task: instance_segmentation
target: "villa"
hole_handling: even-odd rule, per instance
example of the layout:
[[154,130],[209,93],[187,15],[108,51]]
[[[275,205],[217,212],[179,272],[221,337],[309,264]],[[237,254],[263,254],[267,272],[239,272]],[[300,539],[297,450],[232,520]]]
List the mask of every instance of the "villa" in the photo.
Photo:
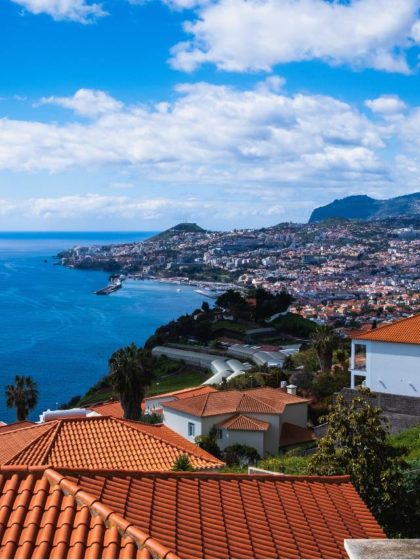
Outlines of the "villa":
[[369,388],[374,392],[384,393],[409,397],[420,397],[420,314],[361,333],[357,333],[352,336],[351,357],[351,389],[361,384]]
[[207,435],[214,426],[217,430],[219,447],[223,449],[234,444],[243,444],[255,448],[260,456],[278,453],[282,443],[286,446],[313,440],[313,434],[307,427],[309,401],[292,393],[294,386],[289,386],[288,391],[268,387],[245,390],[236,390],[218,391],[173,401],[162,403],[164,424],[192,442],[198,435]]

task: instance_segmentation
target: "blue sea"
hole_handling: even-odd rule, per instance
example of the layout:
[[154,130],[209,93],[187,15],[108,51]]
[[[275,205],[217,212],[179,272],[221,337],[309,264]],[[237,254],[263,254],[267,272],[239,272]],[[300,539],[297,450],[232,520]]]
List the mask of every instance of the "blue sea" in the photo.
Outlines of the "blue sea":
[[55,265],[54,256],[60,251],[76,245],[93,245],[144,240],[151,232],[114,232],[38,233],[0,233],[0,420],[10,422],[15,419],[15,411],[6,408],[4,386],[13,382],[15,374],[30,375],[37,381],[40,395],[38,407],[30,416],[36,420],[39,413],[48,408],[53,409],[73,396],[82,394],[102,376],[107,373],[107,361],[113,351],[132,342],[141,345],[161,325],[201,305],[203,298],[189,287],[179,286],[151,281],[125,281],[122,289],[108,296],[97,296],[92,293],[107,284],[109,273],[69,269]]

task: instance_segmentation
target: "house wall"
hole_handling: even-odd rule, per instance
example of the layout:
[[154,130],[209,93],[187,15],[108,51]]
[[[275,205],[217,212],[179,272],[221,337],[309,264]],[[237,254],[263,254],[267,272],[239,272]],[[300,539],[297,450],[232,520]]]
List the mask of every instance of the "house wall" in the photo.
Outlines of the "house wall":
[[223,434],[222,439],[218,439],[218,445],[222,450],[229,446],[236,444],[240,444],[249,446],[255,448],[261,457],[265,455],[265,438],[266,432],[259,431],[259,432],[252,431],[222,430]]
[[286,405],[285,409],[281,417],[281,421],[291,423],[297,425],[301,427],[307,427],[308,413],[308,403],[300,403],[298,404],[294,404]]
[[366,375],[366,384],[372,391],[399,395],[420,397],[420,345],[416,344],[407,344],[389,343],[373,341],[352,340],[352,356],[351,367],[354,368],[354,360],[355,344],[366,344],[366,372],[352,369],[352,388],[354,386],[353,380],[355,375]]
[[[164,408],[163,420],[164,424],[188,440],[194,442],[196,436],[202,434],[202,422],[200,417],[191,416],[179,411],[173,411],[168,408]],[[191,422],[195,424],[195,436],[188,436],[188,423]]]
[[157,396],[153,398],[148,398],[144,401],[145,403],[146,410],[151,411],[151,412],[156,408],[160,408],[161,403],[170,402],[175,400],[175,397],[172,396],[162,397]]

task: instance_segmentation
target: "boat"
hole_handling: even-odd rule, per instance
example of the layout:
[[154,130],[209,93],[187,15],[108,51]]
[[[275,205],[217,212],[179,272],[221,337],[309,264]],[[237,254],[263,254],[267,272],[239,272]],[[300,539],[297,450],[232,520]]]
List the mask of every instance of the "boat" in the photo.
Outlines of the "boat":
[[112,278],[110,283],[108,285],[101,289],[94,292],[95,295],[109,295],[114,292],[122,288],[122,281],[118,278]]

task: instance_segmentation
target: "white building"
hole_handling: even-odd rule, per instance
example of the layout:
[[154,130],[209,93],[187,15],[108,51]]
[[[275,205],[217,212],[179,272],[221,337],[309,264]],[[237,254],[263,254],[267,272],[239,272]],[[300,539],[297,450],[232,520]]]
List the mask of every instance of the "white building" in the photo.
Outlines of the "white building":
[[283,438],[287,445],[313,440],[312,432],[307,429],[308,400],[278,389],[266,387],[256,389],[219,391],[170,402],[162,403],[164,419],[164,424],[192,442],[198,435],[208,435],[212,428],[216,426],[218,433],[218,445],[222,449],[235,444],[244,444],[255,448],[261,456],[278,453]]
[[352,335],[351,364],[351,389],[362,383],[374,392],[386,393],[398,395],[420,397],[420,314],[393,323],[384,325],[361,334]]

